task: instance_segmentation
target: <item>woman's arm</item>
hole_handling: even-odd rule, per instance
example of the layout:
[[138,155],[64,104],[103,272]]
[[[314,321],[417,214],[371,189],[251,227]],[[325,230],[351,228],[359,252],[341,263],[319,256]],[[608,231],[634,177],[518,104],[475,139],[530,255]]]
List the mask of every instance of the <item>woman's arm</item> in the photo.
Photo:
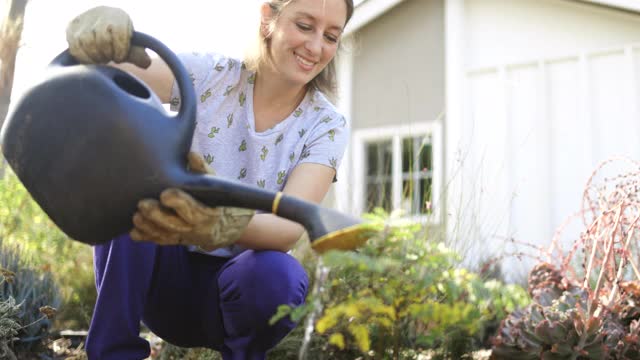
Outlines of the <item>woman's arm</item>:
[[[304,231],[303,226],[295,222],[270,214],[257,214],[253,218],[237,243],[244,247],[252,249],[288,251],[294,246]],[[295,167],[291,173],[284,188],[283,193],[319,204],[327,193],[335,175],[335,170],[327,166],[313,163],[304,163]]]
[[149,86],[154,93],[159,97],[162,103],[170,103],[171,93],[174,80],[173,74],[167,64],[159,57],[156,56],[152,58],[151,64],[148,68],[144,69],[130,63],[123,63],[117,64],[112,62],[108,65],[115,67],[132,74],[137,77]]

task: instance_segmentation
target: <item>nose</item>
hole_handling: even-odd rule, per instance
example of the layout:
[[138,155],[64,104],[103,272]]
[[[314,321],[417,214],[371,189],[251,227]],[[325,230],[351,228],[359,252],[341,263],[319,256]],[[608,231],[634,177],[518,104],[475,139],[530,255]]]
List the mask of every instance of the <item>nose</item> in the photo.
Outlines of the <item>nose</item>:
[[321,34],[314,33],[313,35],[308,38],[305,44],[305,48],[309,53],[311,55],[315,57],[316,58],[320,56],[322,49],[322,39],[323,35]]

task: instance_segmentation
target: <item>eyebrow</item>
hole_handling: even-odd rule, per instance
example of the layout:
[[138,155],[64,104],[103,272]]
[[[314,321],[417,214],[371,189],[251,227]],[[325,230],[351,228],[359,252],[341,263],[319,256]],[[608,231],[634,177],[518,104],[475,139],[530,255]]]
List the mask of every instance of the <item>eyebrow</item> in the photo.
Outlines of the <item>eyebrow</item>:
[[[300,16],[312,19],[312,20],[316,20],[316,18],[314,16],[307,12],[301,11],[299,11],[295,13],[296,16]],[[343,27],[336,25],[332,25],[334,26],[330,26],[329,29],[337,30],[341,32],[343,32]]]

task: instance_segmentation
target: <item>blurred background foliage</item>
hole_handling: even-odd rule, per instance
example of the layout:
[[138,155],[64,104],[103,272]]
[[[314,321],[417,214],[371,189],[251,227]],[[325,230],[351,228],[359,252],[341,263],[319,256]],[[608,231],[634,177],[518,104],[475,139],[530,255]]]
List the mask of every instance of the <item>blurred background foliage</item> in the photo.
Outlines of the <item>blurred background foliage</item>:
[[[514,309],[528,305],[529,296],[521,286],[506,285],[494,277],[500,275],[500,268],[493,267],[489,277],[464,268],[460,256],[445,246],[438,235],[430,234],[428,226],[402,219],[401,214],[389,214],[377,208],[373,213],[367,215],[372,223],[378,226],[379,234],[356,252],[330,252],[319,257],[310,250],[305,240],[293,253],[304,265],[312,280],[313,291],[301,308],[293,309],[283,306],[273,320],[289,315],[302,324],[270,352],[269,359],[296,359],[302,347],[308,359],[412,359],[426,351],[436,358],[462,358],[476,350],[490,347],[489,338],[493,336],[501,320]],[[44,304],[60,308],[54,323],[42,323],[36,328],[54,332],[65,329],[87,329],[95,299],[91,247],[68,239],[46,216],[10,170],[5,166],[0,183],[0,236],[2,244],[0,265],[29,280],[20,281],[29,288],[48,294],[45,301],[29,307],[35,314],[19,323],[26,324],[39,316],[36,309]],[[181,349],[164,343],[154,357],[165,359],[217,359],[219,354],[205,349]],[[306,330],[314,330],[306,341]],[[316,280],[313,274],[325,274]],[[21,334],[23,338],[38,336]],[[4,300],[9,294],[0,294]]]
[[77,329],[87,329],[96,298],[93,273],[91,247],[68,239],[50,220],[47,216],[31,198],[29,194],[8,166],[3,166],[0,184],[0,240],[3,246],[3,254],[6,247],[11,248],[16,257],[20,257],[20,262],[34,271],[44,274],[57,284],[60,297],[60,310],[55,319],[55,328],[60,329],[72,328]]
[[[460,359],[478,350],[490,347],[489,340],[502,319],[512,311],[529,303],[529,297],[525,289],[517,285],[505,285],[500,280],[486,278],[460,266],[460,257],[441,242],[433,240],[426,226],[402,219],[401,214],[389,215],[379,208],[367,216],[372,223],[379,224],[379,233],[356,252],[328,252],[315,262],[318,266],[325,267],[327,275],[309,296],[303,308],[293,309],[283,306],[276,317],[291,316],[296,320],[306,321],[308,316],[315,313],[319,315],[315,324],[313,338],[308,346],[309,358],[330,359],[414,359],[419,353],[429,352],[433,358]],[[304,264],[313,263],[307,259]],[[316,282],[324,276],[316,277]]]

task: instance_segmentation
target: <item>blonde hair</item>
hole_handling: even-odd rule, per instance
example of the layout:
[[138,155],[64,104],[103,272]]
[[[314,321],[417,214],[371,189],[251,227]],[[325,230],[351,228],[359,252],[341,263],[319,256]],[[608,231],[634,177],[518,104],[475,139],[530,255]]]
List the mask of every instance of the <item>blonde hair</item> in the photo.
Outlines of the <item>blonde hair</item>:
[[[247,68],[252,71],[257,71],[260,66],[265,65],[270,61],[269,44],[268,38],[264,36],[259,26],[256,42],[253,47],[249,49],[245,56],[244,63]],[[337,90],[335,56],[320,73],[309,82],[309,88],[316,90],[321,92],[331,99],[335,99]],[[284,8],[296,0],[271,0],[267,2],[271,9],[273,15],[268,25],[271,30]],[[344,26],[349,22],[354,10],[353,0],[345,0],[347,8],[347,14]]]

